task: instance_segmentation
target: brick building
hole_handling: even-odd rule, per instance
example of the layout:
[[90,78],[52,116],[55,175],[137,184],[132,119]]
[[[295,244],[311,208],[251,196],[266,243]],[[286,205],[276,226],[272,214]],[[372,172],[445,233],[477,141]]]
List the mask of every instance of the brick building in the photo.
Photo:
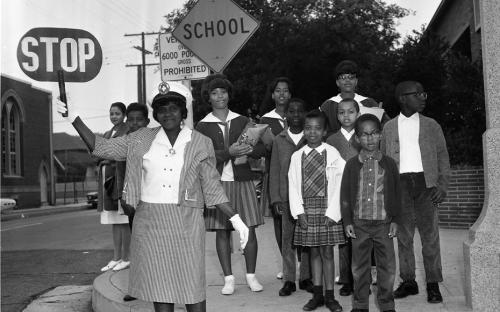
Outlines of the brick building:
[[55,182],[53,178],[52,121],[52,97],[51,92],[34,87],[29,83],[1,74],[1,197],[13,198],[17,200],[17,208],[32,208],[55,203]]
[[480,17],[479,0],[442,0],[440,4],[427,27],[426,32],[432,32],[437,34],[449,43],[451,49],[458,51],[467,56],[473,61],[481,59],[481,38]]

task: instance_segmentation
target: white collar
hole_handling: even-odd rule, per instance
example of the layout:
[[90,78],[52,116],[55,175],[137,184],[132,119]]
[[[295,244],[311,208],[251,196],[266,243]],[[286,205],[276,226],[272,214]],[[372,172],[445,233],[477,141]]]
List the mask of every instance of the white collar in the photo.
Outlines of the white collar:
[[349,137],[348,141],[354,134],[355,132],[355,129],[353,129],[349,132],[343,128],[341,127],[340,129],[342,134],[343,134],[345,138]]
[[[326,143],[322,143],[321,145],[315,148],[314,148],[318,153],[322,153],[326,148]],[[307,145],[306,144],[303,148],[304,153],[307,155],[314,149],[311,148]]]
[[[200,121],[203,122],[216,122],[214,123],[225,122],[217,118],[212,112],[208,114]],[[225,121],[227,122],[240,116],[240,115],[230,110],[229,111]]]
[[170,148],[175,148],[179,146],[183,145],[191,141],[192,130],[185,126],[181,130],[174,144],[174,146],[172,146],[168,137],[163,129],[162,127],[155,138],[158,140],[154,140],[159,144],[168,146]]
[[273,110],[263,115],[262,117],[277,119],[282,120],[280,121],[284,121],[284,117],[281,117],[276,111],[276,109]]
[[[354,93],[354,99],[360,106],[364,106],[361,102],[368,98],[356,93]],[[334,101],[338,103],[343,100],[340,93],[335,96],[329,99],[330,100]]]
[[399,115],[399,119],[397,120],[404,121],[419,121],[419,112],[415,113],[409,117],[407,117],[401,113]]
[[287,129],[286,129],[288,134],[290,135],[288,136],[303,136],[304,132],[303,130],[300,132],[296,134],[295,134],[291,132],[289,127],[287,127]]

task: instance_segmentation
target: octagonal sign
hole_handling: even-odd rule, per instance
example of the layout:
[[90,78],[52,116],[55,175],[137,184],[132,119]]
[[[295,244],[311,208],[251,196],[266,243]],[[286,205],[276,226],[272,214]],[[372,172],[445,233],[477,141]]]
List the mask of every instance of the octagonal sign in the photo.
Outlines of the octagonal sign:
[[221,72],[255,32],[259,26],[259,22],[252,16],[231,0],[199,0],[174,30],[173,36],[216,72]]

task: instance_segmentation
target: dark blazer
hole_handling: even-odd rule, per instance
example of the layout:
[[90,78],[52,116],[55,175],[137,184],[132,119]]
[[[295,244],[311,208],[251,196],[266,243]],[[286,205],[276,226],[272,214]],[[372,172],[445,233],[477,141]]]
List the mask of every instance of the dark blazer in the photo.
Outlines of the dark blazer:
[[[341,212],[344,225],[348,225],[353,224],[354,211],[356,205],[359,187],[359,178],[361,169],[363,165],[360,161],[358,157],[353,157],[347,161],[342,178],[340,199],[341,201]],[[399,172],[397,165],[393,159],[383,154],[379,164],[385,171],[384,178],[384,207],[387,215],[391,220],[392,222],[399,223],[400,221],[401,205],[401,194]]]
[[[179,189],[179,206],[203,209],[205,205],[208,207],[223,203],[229,202],[220,182],[220,176],[215,168],[215,155],[210,139],[196,131],[192,131],[191,142],[186,144],[184,163],[182,168]],[[126,161],[126,184],[123,191],[123,198],[127,204],[136,208],[141,198],[142,166],[143,157],[149,150],[152,143],[161,127],[154,128],[142,128],[128,135],[107,140],[96,136],[94,155],[102,158]]]
[[[213,122],[205,122],[201,121],[196,125],[196,130],[210,138],[212,141],[217,162],[216,167],[219,173],[221,175],[225,161],[232,160],[232,163],[235,181],[247,181],[257,179],[260,175],[252,171],[248,162],[239,165],[235,165],[234,162],[235,157],[231,156],[224,146],[224,139],[223,132],[217,123]],[[238,116],[230,121],[229,140],[229,145],[231,145],[237,141],[240,135],[249,121],[248,117]],[[265,147],[262,142],[258,142],[254,147],[252,153],[247,156],[257,159],[265,155]]]
[[[270,129],[272,133],[275,137],[284,130],[279,120],[275,118],[265,117],[261,117],[260,122],[262,124],[268,124]],[[265,157],[265,172],[269,172],[270,168],[271,156],[272,146],[267,146],[267,151]]]
[[288,179],[288,173],[292,154],[296,151],[304,146],[306,142],[303,137],[296,146],[295,144],[288,134],[287,130],[284,130],[276,136],[273,142],[272,152],[270,164],[269,185],[270,200],[271,204],[279,202],[289,202],[288,192],[289,190]]
[[[439,124],[433,119],[419,113],[419,124],[420,128],[419,135],[419,145],[421,153],[423,169],[427,188],[437,187],[446,192],[448,188],[450,169],[449,157],[445,139],[443,132]],[[398,122],[399,115],[385,124],[383,130],[383,134],[381,142],[381,151],[388,156],[394,159],[399,168],[400,152]]]

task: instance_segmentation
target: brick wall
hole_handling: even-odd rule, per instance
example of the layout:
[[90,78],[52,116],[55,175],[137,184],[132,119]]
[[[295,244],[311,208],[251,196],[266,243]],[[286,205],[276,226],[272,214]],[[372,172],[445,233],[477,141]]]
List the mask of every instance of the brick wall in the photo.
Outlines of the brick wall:
[[452,169],[449,188],[447,196],[444,202],[439,205],[439,223],[441,227],[452,228],[470,228],[479,216],[483,206],[484,196],[484,172],[482,168],[470,168],[468,169]]

